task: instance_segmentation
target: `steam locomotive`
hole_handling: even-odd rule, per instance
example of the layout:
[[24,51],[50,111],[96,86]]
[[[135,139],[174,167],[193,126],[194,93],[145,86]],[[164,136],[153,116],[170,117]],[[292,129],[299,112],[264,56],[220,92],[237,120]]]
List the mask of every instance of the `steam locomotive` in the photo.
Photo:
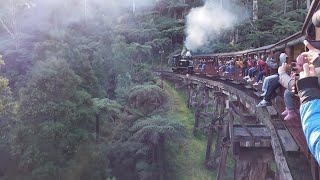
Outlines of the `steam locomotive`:
[[179,54],[173,56],[173,64],[172,71],[176,73],[187,74],[193,74],[194,72],[193,61],[191,56],[183,56]]

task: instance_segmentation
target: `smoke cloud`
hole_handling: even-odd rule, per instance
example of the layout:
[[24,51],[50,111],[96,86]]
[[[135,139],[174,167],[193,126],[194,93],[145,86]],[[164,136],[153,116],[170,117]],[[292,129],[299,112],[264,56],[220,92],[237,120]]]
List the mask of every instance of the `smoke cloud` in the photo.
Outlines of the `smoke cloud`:
[[246,15],[244,8],[235,5],[230,3],[229,0],[220,1],[214,0],[207,0],[204,5],[204,6],[191,9],[190,13],[187,16],[187,27],[185,32],[187,36],[185,43],[185,45],[189,50],[196,51],[207,45],[210,42],[218,38],[221,34],[230,29],[234,27],[240,22],[244,20]]

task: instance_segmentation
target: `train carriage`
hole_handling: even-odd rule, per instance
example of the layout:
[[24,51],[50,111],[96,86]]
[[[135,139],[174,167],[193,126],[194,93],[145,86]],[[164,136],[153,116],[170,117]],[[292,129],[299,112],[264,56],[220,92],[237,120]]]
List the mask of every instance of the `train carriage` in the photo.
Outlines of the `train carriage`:
[[202,55],[193,57],[194,59],[194,71],[196,75],[198,75],[210,77],[215,77],[219,74],[217,73],[218,69],[218,60],[217,56],[200,56]]

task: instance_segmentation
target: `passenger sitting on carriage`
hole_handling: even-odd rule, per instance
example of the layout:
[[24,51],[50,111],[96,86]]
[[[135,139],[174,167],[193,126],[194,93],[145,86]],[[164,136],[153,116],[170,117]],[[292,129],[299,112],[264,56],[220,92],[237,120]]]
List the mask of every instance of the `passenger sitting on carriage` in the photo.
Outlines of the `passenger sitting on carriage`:
[[[276,89],[277,89],[282,86],[281,85],[279,81],[280,80],[279,76],[278,72],[277,74],[270,76],[269,76],[266,78],[264,84],[266,84],[265,89],[266,87],[266,89],[262,95],[260,96],[264,96],[263,100],[259,102],[259,104],[255,107],[261,107],[271,105],[271,100],[275,98],[277,96]],[[281,53],[279,57],[281,65],[287,61],[287,56],[285,53]],[[268,77],[268,82],[267,80],[266,80]]]
[[[273,79],[278,77],[278,73],[274,74],[273,74],[269,76],[265,77],[264,82],[263,80],[262,90],[263,94],[262,92],[261,96],[265,96],[267,92],[268,87],[270,83],[270,81],[271,83]],[[287,55],[285,53],[281,53],[279,56],[280,65],[281,64],[282,64],[286,62]]]
[[241,69],[241,71],[239,75],[240,76],[242,76],[243,73],[241,72],[245,72],[244,71],[246,67],[244,67],[248,65],[246,64],[245,66],[246,61],[245,63],[245,59],[238,58],[238,59],[235,63],[236,67]]
[[[284,120],[289,120],[293,119],[298,115],[295,111],[295,106],[293,98],[294,94],[291,89],[295,86],[295,76],[302,71],[305,61],[304,56],[300,55],[296,58],[296,62],[291,64],[291,72],[287,73],[287,64],[284,63],[281,67],[280,66],[278,71],[279,75],[279,81],[282,86],[286,88],[284,92],[284,102],[286,107],[285,111],[284,111],[280,114],[284,116]],[[291,74],[290,76],[288,75]]]
[[277,69],[278,67],[277,63],[273,57],[273,55],[271,52],[267,58],[266,62],[269,68],[272,69]]
[[257,62],[257,66],[260,71],[256,77],[256,82],[252,85],[259,85],[257,84],[262,83],[263,76],[266,76],[268,74],[269,70],[266,62],[265,61],[265,60],[262,55],[262,60],[260,60]]
[[233,57],[229,62],[228,60],[228,65],[227,65],[225,73],[231,73],[229,74],[233,73],[234,69],[234,62],[235,64]]
[[243,68],[244,64],[243,60],[240,58],[238,58],[235,63],[236,67],[239,68]]
[[203,63],[200,68],[200,71],[204,71],[206,66],[206,65],[207,64]]
[[259,66],[258,66],[257,62],[261,63],[262,60],[257,60],[257,56],[255,56],[255,59],[252,63],[252,67],[248,70],[248,74],[245,78],[244,76],[244,80],[246,80],[248,82],[252,82],[253,80],[253,78],[255,74],[259,69],[257,68],[260,66],[260,63]]
[[249,59],[244,58],[243,61],[243,67],[241,69],[241,74],[240,72],[239,76],[245,76],[243,77],[247,76],[248,70],[248,65],[249,67],[248,63]]
[[226,65],[221,61],[219,61],[219,71],[220,71],[224,72],[226,67]]

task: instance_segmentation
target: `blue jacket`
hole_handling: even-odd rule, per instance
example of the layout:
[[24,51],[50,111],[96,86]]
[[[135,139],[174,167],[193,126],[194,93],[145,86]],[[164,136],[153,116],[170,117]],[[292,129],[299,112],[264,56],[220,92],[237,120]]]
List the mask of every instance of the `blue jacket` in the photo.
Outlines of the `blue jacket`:
[[314,156],[318,163],[319,165],[320,163],[320,99],[318,99],[311,101],[307,102],[300,107],[301,121],[304,134],[305,134],[308,146],[311,152]]
[[300,110],[301,120],[303,131],[305,135],[309,149],[319,164],[320,164],[320,87],[318,83],[318,77],[309,77],[302,79],[298,80],[297,85],[299,95],[301,102]]

